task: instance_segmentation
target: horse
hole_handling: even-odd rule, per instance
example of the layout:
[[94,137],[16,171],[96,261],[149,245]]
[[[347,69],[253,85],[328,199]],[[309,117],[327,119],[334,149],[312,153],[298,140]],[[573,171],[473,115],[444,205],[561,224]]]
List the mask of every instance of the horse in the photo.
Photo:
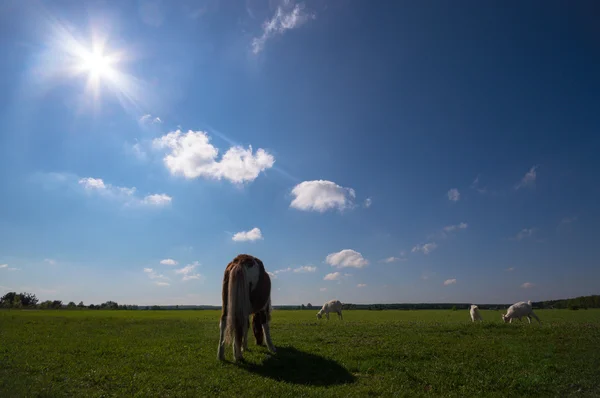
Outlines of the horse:
[[333,312],[337,313],[339,318],[343,320],[342,311],[342,303],[338,300],[334,299],[325,303],[321,309],[317,314],[317,318],[320,319],[322,318],[322,314],[325,313],[327,319],[329,320],[329,312]]
[[224,275],[222,289],[222,312],[219,325],[220,329],[218,351],[217,356],[218,360],[224,360],[224,344],[232,342],[234,358],[236,362],[243,360],[243,352],[248,350],[247,334],[250,325],[249,318],[253,314],[252,329],[257,345],[263,345],[265,340],[269,351],[277,353],[270,336],[270,325],[272,308],[271,303],[271,280],[261,260],[253,256],[245,254],[239,254],[227,265]]

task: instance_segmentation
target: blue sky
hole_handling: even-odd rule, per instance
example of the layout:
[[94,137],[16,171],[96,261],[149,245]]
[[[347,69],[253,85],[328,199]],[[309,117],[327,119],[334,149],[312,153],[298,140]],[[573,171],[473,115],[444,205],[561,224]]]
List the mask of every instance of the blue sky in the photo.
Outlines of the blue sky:
[[399,2],[296,1],[258,0],[238,1],[23,2],[12,0],[0,4],[0,198],[0,290],[32,291],[42,299],[97,303],[108,300],[136,304],[220,304],[220,285],[225,266],[239,252],[259,256],[273,277],[274,304],[321,303],[334,297],[346,302],[459,302],[488,303],[559,298],[596,293],[600,276],[597,250],[600,101],[598,5],[592,2],[566,6],[538,1],[516,6],[468,1],[452,5]]

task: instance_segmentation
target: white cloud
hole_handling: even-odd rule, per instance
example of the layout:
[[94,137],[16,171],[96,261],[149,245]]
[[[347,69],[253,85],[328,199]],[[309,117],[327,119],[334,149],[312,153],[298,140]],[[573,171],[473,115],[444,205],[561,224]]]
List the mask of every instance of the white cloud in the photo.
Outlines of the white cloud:
[[162,123],[162,120],[158,117],[153,117],[153,116],[149,114],[144,114],[146,115],[141,116],[139,120],[140,123],[143,124],[158,124]]
[[266,42],[272,37],[283,34],[285,31],[297,28],[299,27],[307,21],[316,17],[315,14],[304,12],[304,4],[297,4],[293,5],[290,1],[285,1],[282,5],[278,7],[273,17],[263,23],[261,36],[253,38],[252,43],[252,50],[254,54],[257,54],[264,49]]
[[459,200],[460,198],[460,192],[455,188],[451,189],[450,189],[447,194],[450,201],[454,201],[455,202]]
[[301,266],[299,267],[294,269],[293,272],[296,273],[311,273],[316,271],[317,269],[317,267],[313,266]]
[[531,168],[524,176],[521,180],[520,182],[515,185],[515,189],[519,189],[523,187],[531,187],[535,186],[535,184],[537,176],[537,171],[538,165],[535,165],[531,167]]
[[386,258],[380,261],[382,262],[385,263],[391,263],[401,261],[406,261],[407,259],[403,257],[397,257],[393,256]]
[[106,183],[100,178],[87,177],[78,179],[78,183],[86,192],[99,195],[107,198],[121,201],[128,205],[135,205],[155,207],[162,207],[171,203],[172,199],[171,197],[165,194],[153,194],[140,198],[136,194],[136,187],[131,187],[133,188],[114,186]]
[[359,288],[365,287],[368,285],[364,284],[357,284],[358,289]]
[[56,265],[56,261],[52,259],[47,258],[43,260],[44,262],[49,264],[52,265]]
[[9,267],[8,266],[8,264],[0,264],[0,269],[5,268]]
[[18,268],[12,268],[7,265],[9,264],[0,264],[0,269],[4,269],[8,271],[16,271],[20,269]]
[[368,208],[372,205],[372,200],[371,198],[367,198],[364,203],[364,205],[367,209]]
[[340,280],[342,276],[343,275],[339,272],[333,272],[335,273],[330,273],[326,275],[323,279],[324,280],[331,280],[329,281]]
[[327,291],[327,288],[320,288],[320,291],[323,292]]
[[154,283],[158,286],[170,286],[170,284],[166,282],[156,282]]
[[169,278],[162,274],[159,274],[155,272],[152,268],[144,268],[143,271],[149,275],[147,276],[151,279],[156,279],[169,280]]
[[466,229],[468,226],[468,224],[463,222],[459,223],[461,224],[447,226],[442,229],[446,232],[453,232],[451,231]]
[[176,270],[175,271],[176,274],[180,274],[184,276],[182,276],[182,281],[194,280],[195,279],[204,281],[205,277],[199,273],[194,273],[196,267],[200,265],[198,261],[195,261],[194,263],[186,265],[186,266],[180,269]]
[[173,266],[178,265],[178,262],[175,260],[168,258],[169,259],[164,259],[160,261],[160,264],[165,265]]
[[513,267],[510,267],[506,269],[507,271],[511,272],[515,270],[517,268]]
[[277,279],[277,275],[275,273],[268,271],[267,272],[272,279]]
[[521,285],[522,288],[530,288],[534,287],[534,284],[530,282],[526,282]]
[[449,286],[448,285],[454,284],[458,281],[455,279],[448,279],[443,282],[444,287],[445,286]]
[[244,231],[238,232],[233,235],[232,240],[237,242],[250,241],[262,240],[263,238],[260,228],[254,228],[248,231]]
[[260,173],[272,167],[275,161],[274,157],[263,149],[258,149],[254,155],[251,145],[246,149],[240,146],[231,147],[225,152],[220,161],[216,161],[219,150],[211,144],[209,136],[205,132],[188,130],[187,134],[177,130],[153,140],[153,147],[158,148],[167,148],[171,151],[163,158],[163,162],[172,175],[181,175],[188,179],[202,177],[220,180],[224,178],[236,184],[254,181]]
[[332,266],[339,268],[351,267],[354,268],[362,268],[368,265],[369,263],[360,253],[350,249],[345,249],[338,252],[329,254],[326,258],[326,263]]
[[351,188],[347,188],[340,186],[333,182],[324,180],[317,180],[313,181],[305,181],[295,186],[291,192],[294,198],[289,206],[298,210],[309,211],[316,211],[322,213],[331,209],[336,209],[342,210],[353,207],[353,201],[355,197],[355,191]]
[[532,237],[535,232],[536,229],[534,228],[525,228],[518,232],[514,239],[519,240],[521,240]]
[[433,242],[422,245],[416,245],[416,246],[412,248],[411,252],[418,252],[420,251],[427,255],[437,248],[437,244]]

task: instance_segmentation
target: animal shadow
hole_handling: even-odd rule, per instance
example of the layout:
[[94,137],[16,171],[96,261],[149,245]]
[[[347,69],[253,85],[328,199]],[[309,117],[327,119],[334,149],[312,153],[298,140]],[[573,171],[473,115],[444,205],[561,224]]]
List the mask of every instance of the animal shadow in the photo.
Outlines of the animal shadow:
[[271,355],[260,364],[255,364],[247,363],[242,366],[253,373],[276,380],[296,384],[319,386],[327,386],[351,383],[355,382],[355,377],[342,366],[335,361],[321,356],[301,351],[291,347],[277,347],[277,354]]

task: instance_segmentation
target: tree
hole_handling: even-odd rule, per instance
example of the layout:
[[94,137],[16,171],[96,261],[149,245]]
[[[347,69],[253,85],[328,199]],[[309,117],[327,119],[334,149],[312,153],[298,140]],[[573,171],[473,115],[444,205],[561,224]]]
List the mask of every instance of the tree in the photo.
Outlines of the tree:
[[76,306],[79,308],[85,308],[85,306],[83,302],[84,301],[80,301],[80,303]]
[[312,309],[312,307],[313,307],[311,303],[308,303],[307,306],[308,309]]
[[70,309],[74,309],[76,308],[76,304],[72,301],[68,303],[67,308]]
[[301,306],[302,311],[303,310],[305,309],[305,305],[303,303]]

